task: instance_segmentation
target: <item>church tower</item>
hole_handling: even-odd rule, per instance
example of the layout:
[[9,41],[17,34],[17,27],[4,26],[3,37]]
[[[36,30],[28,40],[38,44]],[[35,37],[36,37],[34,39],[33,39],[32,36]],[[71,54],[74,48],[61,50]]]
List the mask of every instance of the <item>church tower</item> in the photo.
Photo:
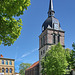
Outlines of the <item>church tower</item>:
[[44,22],[42,26],[42,32],[40,36],[39,37],[39,75],[41,75],[40,70],[41,72],[41,60],[43,56],[44,56],[46,52],[51,46],[52,45],[54,45],[58,43],[59,41],[63,47],[65,47],[64,42],[64,35],[65,31],[62,30],[60,26],[60,24],[58,20],[59,19],[56,19],[54,15],[55,13],[54,9],[53,8],[53,1],[51,0],[50,1],[48,15],[48,17]]

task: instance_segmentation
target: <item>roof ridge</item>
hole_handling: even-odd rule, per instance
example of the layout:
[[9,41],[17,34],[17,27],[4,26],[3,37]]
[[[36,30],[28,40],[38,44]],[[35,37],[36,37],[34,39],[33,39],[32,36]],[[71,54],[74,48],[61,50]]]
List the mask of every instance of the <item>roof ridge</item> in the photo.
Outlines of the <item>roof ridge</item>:
[[38,63],[39,65],[39,61],[38,61],[34,63],[27,69],[25,70],[28,70],[34,68]]

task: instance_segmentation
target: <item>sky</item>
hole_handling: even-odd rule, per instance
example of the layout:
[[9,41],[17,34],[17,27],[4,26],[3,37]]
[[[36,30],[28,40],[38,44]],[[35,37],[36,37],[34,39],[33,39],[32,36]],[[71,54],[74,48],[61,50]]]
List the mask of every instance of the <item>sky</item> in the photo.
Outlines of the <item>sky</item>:
[[[18,72],[19,72],[19,64],[23,63],[21,62],[25,63],[29,63],[33,64],[35,62],[39,60],[39,35],[41,34],[42,30],[42,26],[43,22],[47,19],[48,15],[47,13],[49,8],[49,1],[51,0],[31,0],[31,5],[27,8],[29,9],[25,11],[24,14],[19,17],[16,17],[16,19],[21,18],[23,23],[21,34],[18,39],[14,42],[14,44],[10,46],[6,46],[2,45],[0,47],[0,53],[5,57],[3,58],[8,58],[15,59],[15,71]],[[72,49],[72,43],[75,42],[75,0],[53,0],[55,15],[55,17],[59,20],[61,27],[65,32],[65,48],[69,48]]]

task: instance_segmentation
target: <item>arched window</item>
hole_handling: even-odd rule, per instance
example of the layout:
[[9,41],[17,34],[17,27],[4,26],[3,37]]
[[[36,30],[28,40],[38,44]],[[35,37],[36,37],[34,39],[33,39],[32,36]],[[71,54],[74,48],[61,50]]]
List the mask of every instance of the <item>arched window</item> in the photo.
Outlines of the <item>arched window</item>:
[[45,50],[43,50],[43,55],[45,52]]
[[10,67],[10,73],[12,73],[12,69]]
[[6,65],[8,65],[8,61],[6,59]]
[[12,61],[11,60],[9,64],[12,65]]
[[45,43],[45,36],[43,36],[43,46]]
[[58,35],[58,42],[60,42],[60,35]]
[[6,68],[6,73],[8,73],[8,68]]
[[43,41],[41,37],[41,46],[43,46]]
[[56,36],[57,35],[53,34],[53,44],[56,44]]
[[42,52],[41,50],[41,54],[42,56]]
[[4,72],[4,68],[2,68],[2,72]]
[[4,60],[2,60],[2,64],[4,64]]
[[45,39],[44,35],[41,39],[41,45],[42,47],[45,43]]

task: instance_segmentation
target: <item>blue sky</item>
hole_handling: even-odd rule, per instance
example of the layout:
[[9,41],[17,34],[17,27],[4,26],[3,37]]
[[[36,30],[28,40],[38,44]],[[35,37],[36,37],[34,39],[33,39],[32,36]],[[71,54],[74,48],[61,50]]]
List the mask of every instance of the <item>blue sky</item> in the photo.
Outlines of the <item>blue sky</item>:
[[[3,54],[4,57],[6,58],[10,58],[15,59],[15,64],[16,72],[19,72],[18,68],[20,67],[18,65],[23,62],[26,63],[33,63],[39,60],[39,50],[38,52],[39,46],[39,37],[37,37],[41,34],[42,30],[42,25],[44,21],[45,21],[48,16],[47,11],[48,13],[49,5],[49,0],[31,0],[31,4],[28,8],[28,10],[23,13],[25,14],[19,17],[16,17],[16,19],[21,18],[23,22],[23,26],[22,26],[23,28],[21,32],[21,35],[20,36],[15,43],[11,46],[10,47],[1,45],[0,48],[0,53]],[[54,4],[55,16],[59,21],[62,29],[65,30],[65,44],[66,48],[68,48],[72,49],[72,43],[75,42],[75,0],[53,0]]]

